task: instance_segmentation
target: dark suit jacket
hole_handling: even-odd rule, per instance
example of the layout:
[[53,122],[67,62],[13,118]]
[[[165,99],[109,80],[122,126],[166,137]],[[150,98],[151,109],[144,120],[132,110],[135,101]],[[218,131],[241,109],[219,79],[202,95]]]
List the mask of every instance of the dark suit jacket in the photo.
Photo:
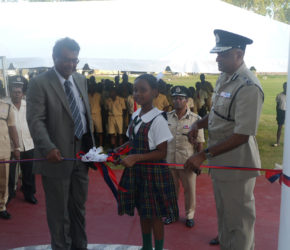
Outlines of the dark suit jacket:
[[[75,137],[74,132],[74,124],[66,95],[60,82],[54,70],[52,69],[32,79],[31,80],[28,86],[27,99],[27,119],[29,127],[35,146],[35,158],[45,158],[48,152],[56,147],[60,151],[62,156],[66,158],[76,158],[74,150]],[[45,161],[40,162],[35,162],[34,167],[34,173],[52,177],[68,178],[70,176],[73,169],[73,162],[69,161],[63,161],[59,163],[52,163]],[[94,144],[92,129],[93,127],[88,99],[86,79],[81,75],[74,72],[73,77],[74,81],[82,97],[86,111],[87,122],[89,126],[88,130],[90,134],[91,140]]]

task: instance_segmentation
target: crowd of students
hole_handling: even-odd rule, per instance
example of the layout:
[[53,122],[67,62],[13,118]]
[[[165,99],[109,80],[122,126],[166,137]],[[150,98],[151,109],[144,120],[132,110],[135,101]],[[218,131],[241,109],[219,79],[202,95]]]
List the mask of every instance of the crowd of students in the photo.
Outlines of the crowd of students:
[[[122,81],[120,82],[119,76],[116,76],[114,81],[107,79],[102,79],[101,82],[96,82],[95,76],[87,77],[88,85],[89,99],[91,108],[92,118],[94,122],[95,136],[99,145],[106,145],[112,148],[122,144],[124,140],[124,136],[133,112],[139,107],[137,103],[134,103],[133,96],[133,84],[128,81],[128,76],[125,72],[122,76]],[[213,88],[211,83],[205,80],[205,74],[200,74],[200,81],[196,82],[195,86],[190,86],[188,90],[190,94],[187,105],[191,111],[203,117],[210,111]],[[160,110],[167,112],[173,110],[173,104],[171,94],[172,85],[167,83],[163,80],[159,78],[158,83],[158,95],[153,102],[154,106]]]

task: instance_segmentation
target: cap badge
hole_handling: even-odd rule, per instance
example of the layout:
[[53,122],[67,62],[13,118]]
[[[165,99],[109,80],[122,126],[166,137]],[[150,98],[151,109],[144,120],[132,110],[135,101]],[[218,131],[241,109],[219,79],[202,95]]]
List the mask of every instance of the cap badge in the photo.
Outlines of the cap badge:
[[21,78],[19,77],[17,77],[17,81],[20,82],[21,82]]
[[218,34],[216,32],[216,43],[219,43],[220,42],[220,38]]
[[181,90],[180,87],[177,87],[175,91],[178,93],[182,91]]

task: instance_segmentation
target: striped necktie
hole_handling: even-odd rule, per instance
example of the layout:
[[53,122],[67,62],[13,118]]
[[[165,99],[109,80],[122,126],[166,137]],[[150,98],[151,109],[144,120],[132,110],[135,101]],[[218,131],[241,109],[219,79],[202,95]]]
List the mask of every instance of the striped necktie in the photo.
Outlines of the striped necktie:
[[66,80],[64,83],[66,95],[67,95],[67,99],[69,103],[69,105],[74,123],[75,127],[75,136],[80,140],[83,134],[83,126],[82,122],[79,108],[77,105],[75,97],[72,90],[72,84],[70,81]]

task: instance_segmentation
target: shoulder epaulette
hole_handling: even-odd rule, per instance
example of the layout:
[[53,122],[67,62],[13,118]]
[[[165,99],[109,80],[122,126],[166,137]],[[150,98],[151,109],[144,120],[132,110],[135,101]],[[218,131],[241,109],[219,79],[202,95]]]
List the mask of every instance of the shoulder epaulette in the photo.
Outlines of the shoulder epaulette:
[[8,106],[8,110],[6,119],[4,118],[0,118],[2,120],[3,120],[7,121],[8,119],[11,107],[11,104],[7,102],[3,101],[2,102],[1,100],[2,104],[6,104]]
[[249,86],[249,85],[253,85],[254,84],[248,77],[244,76],[243,75],[242,79],[244,83],[245,84]]

